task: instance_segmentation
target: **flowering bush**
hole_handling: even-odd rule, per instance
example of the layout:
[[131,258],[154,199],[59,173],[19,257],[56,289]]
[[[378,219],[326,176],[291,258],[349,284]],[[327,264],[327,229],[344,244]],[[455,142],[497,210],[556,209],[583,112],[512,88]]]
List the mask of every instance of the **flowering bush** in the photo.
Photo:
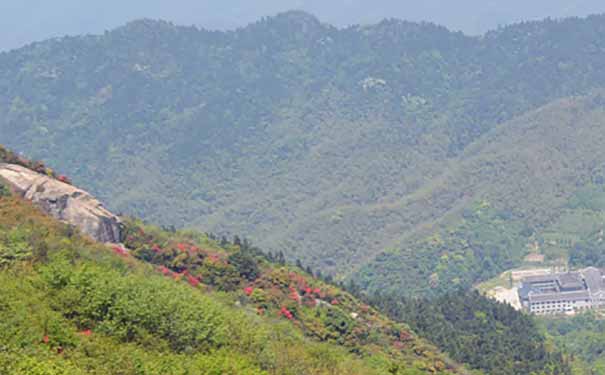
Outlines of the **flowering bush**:
[[79,333],[84,336],[89,337],[92,335],[92,331],[89,329],[82,331]]
[[282,307],[279,312],[278,315],[278,316],[282,316],[287,318],[289,320],[293,320],[293,316],[292,312],[289,311],[286,307]]
[[120,246],[113,246],[112,248],[114,252],[115,253],[122,256],[128,256],[129,254],[127,250]]
[[187,274],[186,277],[188,282],[191,286],[196,287],[200,284],[200,280],[197,278],[189,274]]

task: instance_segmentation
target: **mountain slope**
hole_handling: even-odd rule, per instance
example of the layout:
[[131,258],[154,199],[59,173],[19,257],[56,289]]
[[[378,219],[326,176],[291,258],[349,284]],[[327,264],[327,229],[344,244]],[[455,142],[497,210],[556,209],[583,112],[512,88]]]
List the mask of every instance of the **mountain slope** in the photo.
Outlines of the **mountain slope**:
[[[372,289],[382,290],[386,287],[396,290],[398,285],[407,285],[409,294],[428,288],[439,290],[470,286],[480,280],[485,280],[520,264],[534,242],[545,243],[541,239],[559,219],[576,193],[599,179],[605,159],[601,145],[604,140],[605,101],[602,91],[587,96],[562,99],[501,125],[470,146],[447,170],[443,175],[435,179],[416,195],[394,207],[409,212],[421,213],[410,217],[408,227],[400,231],[410,235],[392,248],[403,248],[384,253],[362,271],[362,277]],[[421,267],[414,269],[420,263]]]
[[[189,373],[218,374],[382,374],[467,373],[400,324],[395,324],[340,290],[295,270],[271,264],[238,245],[219,246],[204,235],[193,233],[168,233],[133,222],[128,227],[128,245],[139,244],[132,252],[95,244],[69,227],[50,218],[21,198],[2,196],[0,202],[0,288],[3,298],[0,304],[1,330],[0,372],[10,374],[182,374]],[[150,252],[158,257],[151,264],[142,262]],[[313,291],[299,290],[303,284],[313,286]],[[155,241],[153,249],[145,248],[149,240]]]
[[[143,19],[102,35],[52,40],[0,55],[0,130],[0,142],[36,158],[43,158],[70,174],[75,181],[112,204],[109,208],[145,218],[159,224],[202,228],[215,233],[240,233],[272,252],[282,250],[291,258],[301,258],[304,263],[344,278],[374,260],[386,248],[408,245],[401,240],[415,235],[419,226],[432,226],[449,213],[471,209],[472,199],[457,199],[464,189],[434,188],[441,177],[473,165],[463,165],[475,142],[481,143],[497,126],[555,100],[605,86],[605,72],[599,67],[605,56],[605,44],[595,36],[603,33],[604,17],[523,23],[473,38],[434,25],[388,20],[372,26],[335,29],[302,12],[289,12],[232,32],[211,32]],[[535,177],[522,161],[520,170],[509,177],[526,181]],[[566,193],[586,171],[580,168],[577,174],[562,180]],[[521,193],[519,207],[527,203],[536,209],[531,220],[549,220]],[[424,273],[412,272],[413,287],[425,285]],[[393,275],[410,272],[404,262],[393,263]],[[438,194],[436,205],[421,202],[427,191]],[[420,259],[419,269],[432,271],[432,260]],[[513,263],[509,256],[496,260],[496,269]],[[511,231],[523,226],[535,224],[520,219]],[[523,242],[523,236],[514,235],[513,242]],[[469,176],[490,180],[489,168],[486,176]]]

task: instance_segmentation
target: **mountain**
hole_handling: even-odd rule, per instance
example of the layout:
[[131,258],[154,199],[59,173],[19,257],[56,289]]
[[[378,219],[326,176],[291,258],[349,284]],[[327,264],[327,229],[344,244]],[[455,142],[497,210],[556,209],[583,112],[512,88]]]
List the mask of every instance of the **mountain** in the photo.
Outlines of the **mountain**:
[[[438,290],[467,287],[521,264],[525,256],[530,253],[532,243],[536,244],[549,261],[555,261],[570,252],[579,239],[602,230],[602,208],[598,206],[598,191],[602,190],[601,178],[605,156],[600,145],[604,142],[605,104],[603,92],[598,91],[590,95],[561,99],[500,125],[469,146],[442,174],[404,203],[404,210],[420,213],[408,220],[409,238],[402,240],[403,248],[384,252],[362,271],[363,283],[376,290],[397,289],[399,285],[409,285],[409,295],[429,289]],[[586,190],[595,190],[595,195],[588,199],[594,206],[593,210],[574,209],[573,202]],[[561,254],[561,246],[568,249]],[[423,281],[418,283],[419,273]]]
[[384,289],[408,295],[440,293],[489,278],[506,268],[520,264],[529,243],[540,239],[576,192],[586,187],[603,162],[598,146],[600,121],[605,74],[600,67],[605,55],[604,16],[522,23],[491,32],[482,37],[469,37],[432,24],[387,20],[375,25],[340,29],[324,24],[304,12],[288,12],[230,32],[214,32],[143,19],[99,36],[70,37],[46,41],[0,55],[0,142],[31,157],[44,159],[109,204],[109,208],[167,226],[199,228],[212,233],[243,235],[271,253],[283,251],[288,258],[343,279],[349,277],[371,290]]
[[[4,374],[184,374],[189,373],[212,374],[479,374],[511,375],[532,373],[538,375],[570,374],[570,362],[565,354],[551,349],[532,318],[477,294],[446,297],[432,308],[407,301],[376,296],[375,304],[398,320],[390,320],[378,310],[332,284],[285,263],[283,257],[266,254],[245,240],[216,240],[210,235],[192,231],[166,231],[132,218],[123,218],[119,231],[123,244],[101,244],[78,229],[87,229],[89,224],[76,217],[57,219],[55,209],[39,198],[49,194],[43,188],[52,186],[53,191],[76,189],[39,162],[30,162],[0,147],[0,162],[4,171],[27,170],[41,182],[38,189],[23,191],[18,185],[23,179],[0,179],[0,288],[3,298],[0,304],[0,371]],[[408,319],[415,326],[475,370],[471,371],[454,362],[412,331],[402,318]],[[442,315],[421,313],[440,307]]]
[[0,51],[20,47],[30,42],[61,36],[103,32],[135,19],[143,17],[168,20],[182,25],[196,25],[209,29],[235,29],[261,18],[294,9],[315,13],[324,21],[340,26],[375,23],[384,18],[396,17],[412,21],[428,21],[442,24],[453,30],[460,30],[477,36],[491,29],[518,21],[541,19],[547,17],[557,18],[592,14],[605,12],[605,5],[599,0],[534,0],[530,2],[511,0],[504,2],[473,0],[460,0],[454,3],[446,0],[426,0],[421,2],[406,0],[377,0],[371,3],[360,0],[333,0],[328,2],[315,0],[265,0],[252,2],[243,0],[234,0],[224,3],[208,0],[180,0],[178,7],[161,0],[132,0],[126,3],[115,0],[107,0],[102,2],[88,3],[84,6],[78,0],[59,0],[51,3],[37,0],[23,0],[19,2],[3,2],[0,6]]

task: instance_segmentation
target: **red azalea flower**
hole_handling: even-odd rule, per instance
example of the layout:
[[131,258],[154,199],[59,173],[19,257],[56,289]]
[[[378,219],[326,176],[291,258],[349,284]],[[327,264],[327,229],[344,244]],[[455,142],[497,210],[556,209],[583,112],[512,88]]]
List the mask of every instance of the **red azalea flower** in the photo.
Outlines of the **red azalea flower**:
[[336,299],[333,299],[331,302],[332,305],[338,305],[339,303],[340,302]]
[[244,293],[248,296],[249,296],[253,293],[254,289],[253,287],[248,287],[244,288]]
[[79,333],[84,336],[87,336],[88,337],[92,335],[92,331],[89,329],[82,331]]
[[313,291],[313,293],[317,295],[321,294],[321,290],[319,288],[315,288]]
[[191,275],[187,275],[187,280],[191,286],[196,287],[200,284],[200,281],[196,278]]
[[300,303],[300,297],[296,290],[291,290],[291,293],[289,294],[289,298],[292,300]]
[[120,246],[113,246],[113,249],[114,253],[115,253],[122,256],[128,256],[128,252]]
[[177,246],[178,249],[184,252],[185,251],[187,250],[187,245],[182,243],[178,243]]
[[293,318],[293,314],[287,309],[288,308],[282,307],[280,311],[280,315],[281,315],[285,317],[290,320],[294,319]]
[[160,265],[159,270],[164,276],[167,276],[171,274],[171,271],[167,268],[165,266],[161,266]]
[[49,341],[49,337],[50,336],[47,335],[43,336],[42,341],[42,342],[46,344],[49,343],[50,339]]

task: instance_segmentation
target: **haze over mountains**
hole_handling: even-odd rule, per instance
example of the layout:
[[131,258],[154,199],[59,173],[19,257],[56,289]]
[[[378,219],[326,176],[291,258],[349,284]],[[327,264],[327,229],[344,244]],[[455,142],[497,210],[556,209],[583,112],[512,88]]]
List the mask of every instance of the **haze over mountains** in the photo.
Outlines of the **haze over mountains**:
[[303,10],[317,15],[320,20],[339,26],[374,23],[393,17],[413,21],[429,21],[444,25],[453,30],[460,30],[469,34],[480,34],[500,26],[524,20],[534,20],[549,17],[559,18],[605,12],[605,4],[599,0],[534,0],[530,1],[512,0],[507,1],[463,0],[456,1],[444,0],[413,1],[409,0],[333,0],[329,1],[311,0],[232,0],[228,1],[202,0],[179,0],[177,6],[172,2],[163,0],[99,1],[59,0],[55,1],[35,0],[22,0],[0,2],[0,50],[16,48],[31,42],[68,34],[101,33],[135,19],[146,18],[162,19],[185,25],[196,25],[210,29],[231,29],[244,26],[263,17],[294,9]]
[[[605,375],[605,322],[596,314],[579,312],[575,319],[542,319],[484,297],[476,291],[502,290],[515,297],[513,268],[605,267],[605,15],[523,22],[473,37],[435,24],[390,19],[360,26],[336,27],[303,11],[288,11],[230,31],[215,31],[144,18],[102,33],[50,39],[0,54],[0,146],[0,208],[0,296],[0,364],[0,373],[35,374],[117,373],[362,374]],[[549,11],[576,11],[592,2],[549,2]],[[107,14],[112,21],[143,9],[130,2]],[[88,209],[100,203],[70,184],[94,194],[118,215]],[[346,6],[376,17],[362,2],[349,1]],[[122,243],[103,246],[79,235],[77,228],[99,240]],[[199,8],[226,10],[223,4],[199,2]],[[278,2],[244,3],[259,11]],[[167,3],[149,2],[146,11],[160,11]],[[455,17],[456,12],[444,6],[436,15]],[[89,202],[75,213],[69,208],[79,201]],[[334,5],[301,1],[299,7]],[[527,14],[538,1],[520,8]],[[54,221],[41,210],[69,223]]]
[[[212,32],[155,21],[137,21],[100,36],[73,37],[48,41],[0,55],[0,127],[0,142],[26,154],[47,161],[70,174],[76,182],[98,194],[115,210],[137,215],[159,224],[197,227],[210,232],[243,234],[267,250],[285,252],[288,257],[337,276],[355,279],[370,289],[390,290],[405,294],[438,293],[482,281],[520,262],[532,243],[541,241],[545,232],[564,233],[551,226],[578,191],[600,186],[604,160],[599,150],[605,74],[601,66],[605,58],[605,16],[517,24],[474,39],[435,25],[389,20],[372,26],[338,29],[322,23],[305,12],[288,12],[250,25],[235,32]],[[600,207],[592,217],[586,227],[598,228]]]

